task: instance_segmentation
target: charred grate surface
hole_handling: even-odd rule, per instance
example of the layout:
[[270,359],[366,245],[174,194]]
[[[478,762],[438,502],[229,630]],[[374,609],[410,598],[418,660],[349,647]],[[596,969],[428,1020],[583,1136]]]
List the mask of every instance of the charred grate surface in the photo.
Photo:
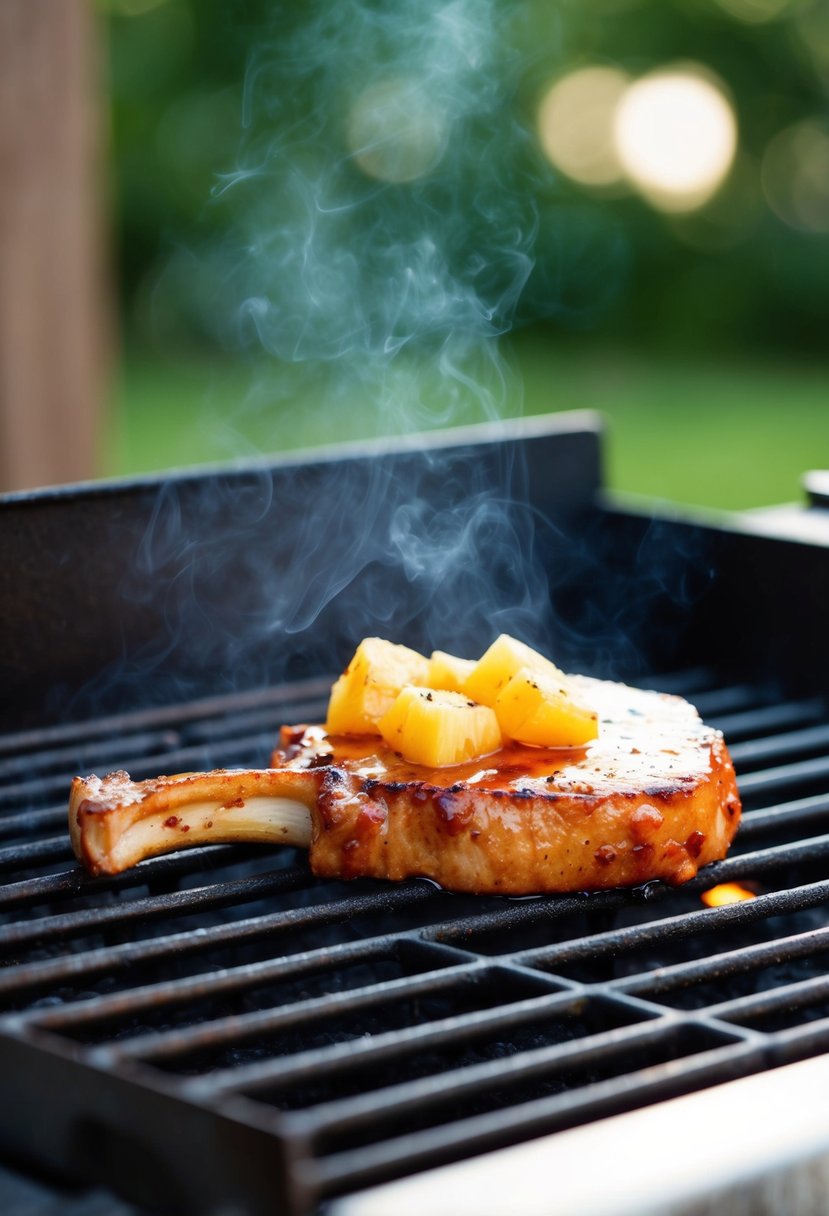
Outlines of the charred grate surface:
[[[116,878],[91,880],[73,865],[65,824],[65,799],[72,774],[124,766],[138,777],[201,767],[261,764],[281,723],[319,719],[329,682],[317,681],[0,738],[0,1113],[6,1148],[104,1185],[149,1208],[202,1211],[232,1199],[240,1212],[310,1213],[338,1194],[829,1050],[829,879],[829,712],[821,698],[785,699],[766,688],[722,684],[713,673],[694,670],[661,683],[692,698],[706,719],[726,731],[747,811],[732,854],[677,891],[655,883],[636,891],[522,900],[451,896],[426,883],[322,882],[311,877],[304,855],[288,849],[211,846],[151,860]],[[741,902],[706,907],[702,894],[735,883]]]

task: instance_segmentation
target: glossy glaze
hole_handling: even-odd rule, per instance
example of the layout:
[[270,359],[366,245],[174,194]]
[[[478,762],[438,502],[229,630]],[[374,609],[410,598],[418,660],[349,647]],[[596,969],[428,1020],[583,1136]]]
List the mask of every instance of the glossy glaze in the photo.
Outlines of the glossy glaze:
[[599,737],[582,748],[537,748],[508,742],[502,749],[476,761],[444,768],[426,768],[409,763],[376,736],[327,736],[321,727],[290,728],[274,756],[273,765],[303,768],[330,765],[370,782],[379,781],[392,786],[417,784],[444,790],[459,784],[488,792],[530,790],[541,797],[552,792],[597,795],[629,790],[657,793],[695,782],[711,771],[711,743],[715,733],[703,724],[692,705],[680,698],[583,677],[575,678],[582,697],[595,707],[600,717]]

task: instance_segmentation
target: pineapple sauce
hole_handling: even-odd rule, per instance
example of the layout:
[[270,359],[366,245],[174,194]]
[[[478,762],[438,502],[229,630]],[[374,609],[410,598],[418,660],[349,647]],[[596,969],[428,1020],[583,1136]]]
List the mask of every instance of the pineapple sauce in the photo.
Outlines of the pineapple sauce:
[[632,791],[657,795],[696,783],[710,775],[712,762],[711,743],[715,733],[701,721],[695,709],[682,698],[577,675],[569,678],[581,696],[596,707],[599,717],[599,736],[580,747],[541,747],[507,741],[496,751],[453,765],[429,768],[406,760],[376,734],[327,734],[323,726],[297,727],[274,755],[275,767],[286,763],[293,767],[341,767],[354,777],[395,786],[418,784],[441,789],[470,785],[483,792],[531,790],[538,797],[556,793],[598,795]]
[[446,789],[458,784],[471,786],[488,791],[507,789],[519,785],[544,783],[585,763],[588,748],[539,748],[510,742],[496,751],[470,761],[443,767],[427,767],[410,763],[374,736],[331,738],[333,766],[343,765],[356,775],[369,780],[380,780],[391,785],[421,784]]

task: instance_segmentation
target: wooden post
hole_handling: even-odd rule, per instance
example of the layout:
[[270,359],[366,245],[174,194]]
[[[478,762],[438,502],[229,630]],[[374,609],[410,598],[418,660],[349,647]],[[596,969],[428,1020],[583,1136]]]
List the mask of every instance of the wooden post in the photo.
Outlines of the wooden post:
[[105,382],[102,248],[101,81],[96,22],[89,0],[0,0],[0,491],[85,479],[95,474]]

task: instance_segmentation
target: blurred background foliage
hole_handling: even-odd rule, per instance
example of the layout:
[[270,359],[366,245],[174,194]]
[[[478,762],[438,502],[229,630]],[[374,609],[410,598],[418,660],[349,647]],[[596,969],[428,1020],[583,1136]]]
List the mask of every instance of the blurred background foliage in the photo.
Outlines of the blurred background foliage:
[[[515,4],[468,0],[445,3],[276,3],[272,0],[99,0],[109,54],[111,199],[124,353],[103,460],[108,472],[131,472],[528,411],[590,407],[604,411],[611,425],[610,479],[616,487],[699,504],[739,508],[797,497],[799,473],[829,461],[829,1],[821,0],[530,0]],[[579,154],[602,134],[588,124],[593,93],[545,121],[541,107],[555,85],[597,66],[623,86],[671,66],[711,83],[736,122],[737,144],[710,196],[689,206],[651,194],[630,165],[597,183],[579,169]],[[556,152],[556,122],[577,146]]]

